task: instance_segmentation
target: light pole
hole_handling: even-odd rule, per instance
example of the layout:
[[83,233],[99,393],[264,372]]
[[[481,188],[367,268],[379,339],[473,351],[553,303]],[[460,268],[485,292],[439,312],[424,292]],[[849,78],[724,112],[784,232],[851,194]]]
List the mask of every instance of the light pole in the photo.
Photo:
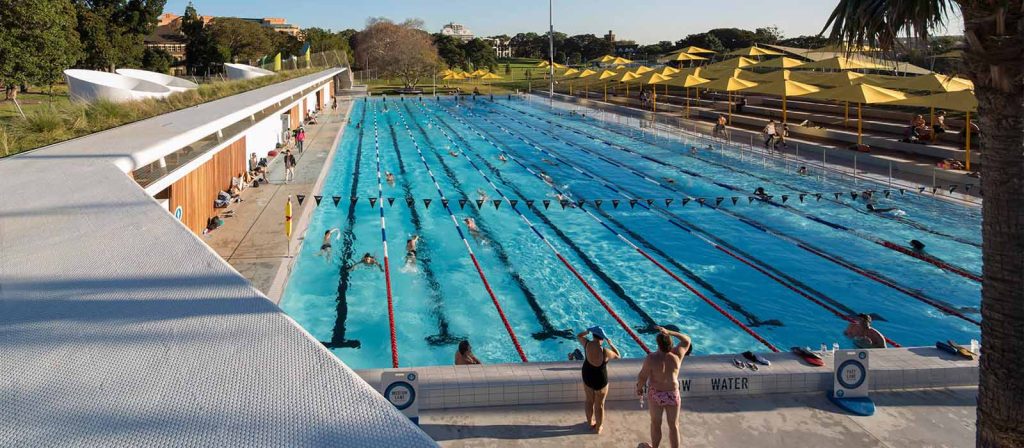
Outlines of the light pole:
[[554,69],[553,30],[553,0],[549,0],[549,100],[553,100],[554,73]]

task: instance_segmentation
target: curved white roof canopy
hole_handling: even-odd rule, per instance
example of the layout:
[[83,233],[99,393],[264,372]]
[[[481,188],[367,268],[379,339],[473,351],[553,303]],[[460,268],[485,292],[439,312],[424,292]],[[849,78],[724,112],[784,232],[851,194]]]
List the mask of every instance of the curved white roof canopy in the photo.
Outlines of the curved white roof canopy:
[[274,74],[274,72],[264,69],[244,64],[226,63],[224,65],[228,79],[233,80],[238,80],[251,79]]
[[161,73],[137,69],[117,69],[115,73],[128,77],[156,83],[164,86],[175,92],[179,92],[198,88],[198,84],[191,81]]
[[119,74],[88,70],[74,69],[69,69],[64,71],[69,88],[69,94],[72,100],[90,102],[105,100],[115,102],[120,102],[153,98],[164,98],[172,93],[171,89],[157,83],[140,79],[123,76]]

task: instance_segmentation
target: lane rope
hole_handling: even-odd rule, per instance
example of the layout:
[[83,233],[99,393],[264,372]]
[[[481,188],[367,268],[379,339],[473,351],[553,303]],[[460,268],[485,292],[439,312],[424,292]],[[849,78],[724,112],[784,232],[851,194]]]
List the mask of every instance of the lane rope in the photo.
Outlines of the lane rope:
[[392,288],[390,273],[388,246],[385,217],[383,203],[383,194],[379,138],[376,103],[374,103],[373,120],[374,118],[374,139],[378,193],[378,202],[383,253],[385,279],[388,317],[389,324],[392,365],[393,368],[399,368],[399,359],[394,314]]

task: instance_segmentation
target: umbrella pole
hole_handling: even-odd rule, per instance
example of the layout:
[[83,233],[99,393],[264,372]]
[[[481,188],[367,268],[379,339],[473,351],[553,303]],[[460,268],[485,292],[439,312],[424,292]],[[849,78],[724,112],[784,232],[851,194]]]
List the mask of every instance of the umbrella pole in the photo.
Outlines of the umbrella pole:
[[970,112],[966,111],[965,145],[966,153],[966,170],[971,171],[970,156],[970,143],[971,129]]
[[656,105],[657,107],[656,98],[657,95],[656,90],[656,85],[651,85],[652,87],[652,92],[651,96],[652,102],[652,111],[656,113]]
[[858,103],[857,108],[858,130],[858,145],[862,145],[862,107],[861,103]]
[[604,102],[607,102],[608,100],[607,87],[607,83],[604,83]]
[[931,136],[931,140],[933,143],[936,141],[937,135],[934,128],[935,124],[935,110],[933,105],[930,109],[930,120]]
[[847,101],[843,103],[845,104],[844,112],[844,128],[849,128],[849,123],[848,125],[849,117],[849,102]]
[[685,114],[686,118],[690,118],[690,103],[689,92],[689,88],[685,88],[685,92],[686,104]]
[[785,125],[787,121],[787,100],[786,95],[782,95],[782,121],[783,125]]
[[731,124],[731,120],[732,102],[731,91],[727,91],[727,104],[728,118],[727,122],[730,126]]

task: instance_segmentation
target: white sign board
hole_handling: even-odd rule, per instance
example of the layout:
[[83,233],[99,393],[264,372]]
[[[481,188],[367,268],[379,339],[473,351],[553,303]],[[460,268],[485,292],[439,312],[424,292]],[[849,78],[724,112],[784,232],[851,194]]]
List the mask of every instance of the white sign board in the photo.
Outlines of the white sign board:
[[381,378],[381,383],[384,397],[406,416],[410,418],[414,423],[418,424],[417,382],[418,376],[416,372],[412,371],[398,371],[396,372],[383,372]]
[[840,398],[867,397],[869,389],[869,350],[836,350],[834,357],[834,382],[833,391],[835,397]]

